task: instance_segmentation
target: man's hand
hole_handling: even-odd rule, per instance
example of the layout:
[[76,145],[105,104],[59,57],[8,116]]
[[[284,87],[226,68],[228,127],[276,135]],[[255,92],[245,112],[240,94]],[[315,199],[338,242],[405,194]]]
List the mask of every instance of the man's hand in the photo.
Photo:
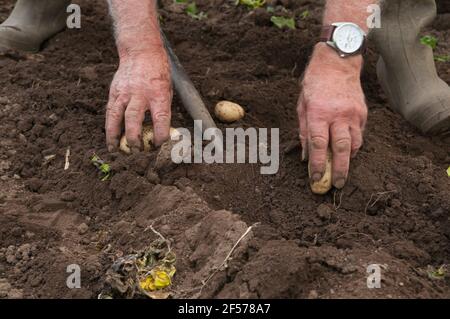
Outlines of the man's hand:
[[157,0],[108,0],[114,22],[115,32],[118,51],[120,59],[120,66],[112,82],[106,116],[106,135],[108,150],[113,152],[118,146],[123,124],[124,124],[127,141],[132,151],[138,151],[141,147],[142,124],[147,110],[151,112],[154,130],[154,143],[158,146],[169,138],[172,94],[168,57],[161,37],[156,4]]
[[303,159],[309,156],[311,167],[311,178],[315,181],[319,181],[324,174],[328,147],[333,151],[333,185],[337,188],[342,188],[347,180],[351,155],[355,156],[362,144],[364,127],[367,119],[367,110],[365,99],[360,80],[360,75],[362,64],[362,56],[357,56],[343,59],[338,56],[336,52],[323,43],[316,45],[313,55],[302,82],[302,90],[298,106],[298,110],[300,125],[300,135],[303,151]]
[[121,57],[120,66],[112,82],[106,116],[106,136],[108,149],[112,151],[117,148],[122,130],[122,123],[124,123],[127,141],[132,151],[139,151],[141,147],[142,124],[147,110],[151,112],[155,135],[154,144],[160,145],[169,138],[171,111],[172,92],[170,78],[170,72],[167,55],[162,45],[143,53],[125,55]]

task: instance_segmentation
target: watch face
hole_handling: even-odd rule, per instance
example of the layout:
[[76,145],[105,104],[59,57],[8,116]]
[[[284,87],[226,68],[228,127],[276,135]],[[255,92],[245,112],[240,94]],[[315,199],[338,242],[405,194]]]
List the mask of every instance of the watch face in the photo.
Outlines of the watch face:
[[354,24],[348,23],[349,24],[344,24],[338,27],[335,31],[333,36],[333,40],[335,43],[338,49],[344,53],[348,54],[352,54],[357,52],[362,47],[364,40],[364,34],[358,26]]

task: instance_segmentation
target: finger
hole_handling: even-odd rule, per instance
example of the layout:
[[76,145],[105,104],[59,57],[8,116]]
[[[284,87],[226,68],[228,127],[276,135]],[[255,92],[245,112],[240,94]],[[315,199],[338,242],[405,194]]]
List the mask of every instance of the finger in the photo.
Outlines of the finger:
[[302,152],[301,159],[302,161],[306,161],[308,157],[308,153],[307,149],[308,145],[307,140],[308,135],[306,111],[306,106],[303,99],[303,95],[302,93],[299,100],[298,113],[299,119],[300,135],[300,139],[302,147]]
[[364,100],[362,108],[362,110],[360,114],[360,128],[362,132],[365,130],[366,122],[367,124],[368,113],[368,109],[367,105]]
[[152,102],[151,109],[152,120],[154,129],[154,142],[155,146],[159,146],[169,139],[170,135],[171,113],[171,95],[170,93],[165,98],[157,99]]
[[113,152],[117,149],[121,135],[122,128],[122,124],[127,103],[127,99],[123,97],[116,98],[113,96],[111,96],[108,103],[106,111],[106,121],[105,126],[107,147],[109,152]]
[[145,111],[147,106],[147,102],[145,98],[141,97],[133,96],[130,101],[125,112],[125,124],[126,136],[127,142],[133,152],[137,152],[141,150],[142,144],[142,125],[145,115]]
[[343,188],[345,184],[347,179],[350,161],[351,145],[351,138],[349,126],[346,124],[341,124],[337,123],[332,125],[330,131],[332,148],[333,158],[333,185],[339,189]]
[[321,121],[308,121],[308,135],[309,157],[311,173],[311,177],[314,182],[320,181],[325,171],[326,166],[328,143],[329,145],[329,126],[327,122]]
[[360,128],[351,127],[350,129],[351,141],[351,157],[354,158],[357,154],[363,143],[363,141],[362,132]]

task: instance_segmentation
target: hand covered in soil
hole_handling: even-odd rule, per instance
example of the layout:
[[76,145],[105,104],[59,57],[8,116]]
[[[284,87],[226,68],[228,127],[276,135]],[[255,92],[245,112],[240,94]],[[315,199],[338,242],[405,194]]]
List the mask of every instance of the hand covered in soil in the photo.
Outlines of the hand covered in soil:
[[333,155],[332,175],[333,185],[337,188],[342,188],[345,184],[348,176],[350,157],[354,157],[361,146],[363,141],[363,132],[367,118],[367,110],[365,99],[360,80],[360,75],[362,64],[362,56],[357,56],[343,59],[338,56],[336,52],[323,43],[317,45],[302,82],[302,90],[298,105],[298,112],[300,124],[300,137],[303,151],[302,156],[304,161],[309,156],[312,180],[316,182],[322,178],[325,170],[327,155],[327,148],[331,148]]
[[172,91],[170,77],[170,71],[167,54],[162,44],[156,46],[151,50],[138,53],[131,53],[121,56],[120,65],[111,85],[109,100],[106,115],[106,135],[108,150],[112,151],[117,149],[121,135],[123,122],[125,127],[125,134],[128,144],[133,152],[139,151],[142,146],[142,125],[146,111],[150,111],[154,129],[154,145],[159,146],[169,138],[171,111]]

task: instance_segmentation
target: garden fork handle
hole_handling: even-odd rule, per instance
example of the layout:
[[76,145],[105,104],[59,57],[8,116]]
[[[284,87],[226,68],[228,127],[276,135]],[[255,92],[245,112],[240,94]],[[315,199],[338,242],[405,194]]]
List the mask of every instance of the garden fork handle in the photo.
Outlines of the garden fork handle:
[[173,50],[168,40],[162,31],[161,32],[166,49],[168,53],[171,70],[172,81],[175,89],[179,95],[185,108],[194,120],[201,120],[202,122],[201,128],[203,132],[209,128],[217,128],[217,127],[213,119],[199,93],[190,79]]

